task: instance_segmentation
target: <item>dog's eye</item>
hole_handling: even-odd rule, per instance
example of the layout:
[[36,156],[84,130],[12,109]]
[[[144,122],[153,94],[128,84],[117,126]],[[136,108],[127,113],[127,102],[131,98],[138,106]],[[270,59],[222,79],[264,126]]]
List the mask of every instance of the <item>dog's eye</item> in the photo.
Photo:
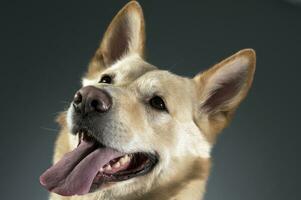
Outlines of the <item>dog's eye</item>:
[[104,75],[99,82],[100,83],[104,83],[111,84],[112,83],[112,79],[111,76],[107,75]]
[[167,111],[167,109],[164,102],[161,97],[157,96],[156,96],[152,98],[151,98],[149,102],[152,107],[156,109],[164,111],[164,110]]

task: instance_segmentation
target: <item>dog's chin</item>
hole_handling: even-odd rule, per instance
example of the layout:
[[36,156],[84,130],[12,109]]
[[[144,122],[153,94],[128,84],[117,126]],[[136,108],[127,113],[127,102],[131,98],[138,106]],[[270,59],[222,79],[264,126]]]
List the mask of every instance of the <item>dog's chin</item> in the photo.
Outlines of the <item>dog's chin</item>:
[[111,188],[118,185],[118,183],[133,179],[137,177],[145,176],[150,173],[154,169],[157,164],[159,160],[159,155],[147,152],[136,152],[132,153],[119,151],[115,148],[112,148],[100,142],[88,131],[79,129],[75,132],[78,136],[79,140],[78,146],[80,146],[81,142],[85,141],[94,142],[94,148],[100,151],[107,151],[107,148],[114,152],[111,154],[116,154],[107,162],[100,168],[93,180],[92,184],[90,188],[89,193]]

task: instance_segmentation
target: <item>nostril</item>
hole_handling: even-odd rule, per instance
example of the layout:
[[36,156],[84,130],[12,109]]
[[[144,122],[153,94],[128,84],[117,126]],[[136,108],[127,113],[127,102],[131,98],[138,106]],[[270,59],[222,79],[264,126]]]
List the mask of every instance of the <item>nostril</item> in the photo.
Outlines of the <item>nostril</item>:
[[74,104],[78,105],[79,104],[82,102],[82,96],[78,91],[75,95],[73,100]]
[[98,110],[99,104],[100,103],[96,100],[92,100],[90,104],[92,108],[95,108],[93,109]]
[[96,100],[92,100],[90,103],[90,108],[95,111],[100,112],[105,112],[109,110],[110,106],[110,105],[105,103],[103,100],[95,99]]

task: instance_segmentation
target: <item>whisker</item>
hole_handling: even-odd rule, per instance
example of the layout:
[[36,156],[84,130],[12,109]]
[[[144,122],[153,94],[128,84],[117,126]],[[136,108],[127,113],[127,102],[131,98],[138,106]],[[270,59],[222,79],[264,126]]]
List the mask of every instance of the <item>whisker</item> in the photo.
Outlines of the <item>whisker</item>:
[[60,130],[57,129],[44,127],[39,127],[42,129],[48,131],[54,132],[58,132]]

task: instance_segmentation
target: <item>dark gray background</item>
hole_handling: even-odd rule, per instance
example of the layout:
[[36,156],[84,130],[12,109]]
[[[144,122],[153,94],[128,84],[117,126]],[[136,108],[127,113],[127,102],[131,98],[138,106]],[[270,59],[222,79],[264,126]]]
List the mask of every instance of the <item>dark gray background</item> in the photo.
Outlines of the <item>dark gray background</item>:
[[[254,84],[247,99],[240,107],[230,127],[226,129],[220,137],[213,151],[214,162],[205,200],[285,200],[301,200],[300,183],[300,109],[301,97],[300,93],[301,51],[301,7],[297,0],[286,1],[254,1],[232,0],[216,1],[209,0],[189,1],[146,0],[140,1],[144,9],[147,28],[147,49],[148,61],[176,73],[187,76],[192,76],[242,48],[251,47],[257,51],[258,61]],[[37,1],[23,1],[1,1],[0,12],[1,29],[0,33],[1,111],[1,142],[0,199],[19,199],[38,200],[47,199],[47,193],[39,184],[38,178],[42,171],[50,165],[57,126],[53,120],[57,113],[66,107],[79,85],[79,81],[89,60],[93,54],[106,27],[118,10],[124,5],[126,1]]]

